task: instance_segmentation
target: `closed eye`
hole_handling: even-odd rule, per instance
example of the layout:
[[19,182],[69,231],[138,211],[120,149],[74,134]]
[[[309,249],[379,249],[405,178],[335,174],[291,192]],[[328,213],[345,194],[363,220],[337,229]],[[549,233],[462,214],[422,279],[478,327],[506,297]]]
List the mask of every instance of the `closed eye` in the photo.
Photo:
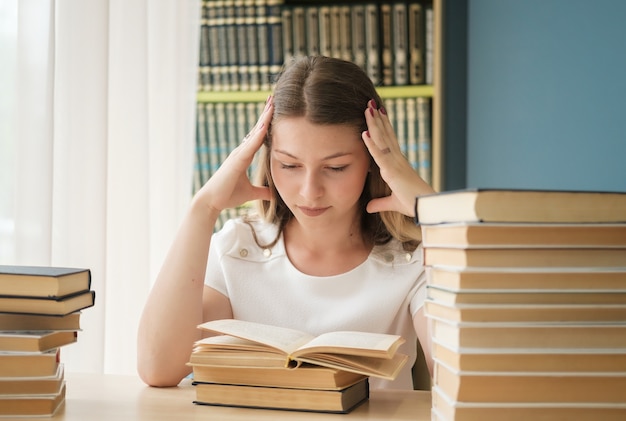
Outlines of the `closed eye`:
[[337,172],[341,172],[345,170],[348,166],[346,165],[342,166],[334,167],[327,167],[332,171]]

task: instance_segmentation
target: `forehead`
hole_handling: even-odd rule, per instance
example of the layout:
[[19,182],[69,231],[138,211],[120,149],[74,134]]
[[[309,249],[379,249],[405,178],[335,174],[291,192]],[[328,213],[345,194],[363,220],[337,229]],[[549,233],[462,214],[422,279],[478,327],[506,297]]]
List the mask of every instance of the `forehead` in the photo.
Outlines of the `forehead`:
[[324,125],[312,123],[304,117],[287,117],[272,123],[272,140],[273,148],[290,151],[307,150],[322,150],[326,152],[331,151],[343,150],[350,151],[363,148],[364,146],[361,140],[361,134],[356,128],[350,125],[341,124],[331,125]]

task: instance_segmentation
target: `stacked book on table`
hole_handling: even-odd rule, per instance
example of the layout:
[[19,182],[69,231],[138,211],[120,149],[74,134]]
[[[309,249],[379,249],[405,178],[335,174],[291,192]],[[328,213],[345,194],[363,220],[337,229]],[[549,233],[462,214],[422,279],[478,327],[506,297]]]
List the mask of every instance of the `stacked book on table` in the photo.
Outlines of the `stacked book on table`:
[[91,276],[89,269],[20,266],[0,266],[0,417],[12,416],[50,416],[57,412],[65,400],[64,366],[60,357],[61,347],[77,342],[77,335],[80,328],[80,310],[94,305],[95,293],[90,290]]
[[424,258],[429,281],[425,312],[432,324],[434,368],[432,411],[434,420],[626,420],[626,193],[557,191],[507,190],[493,189],[454,191],[417,197],[416,218],[422,229]]
[[215,335],[198,341],[191,355],[189,364],[193,369],[193,383],[196,389],[196,404],[335,413],[347,413],[369,399],[369,377],[374,376],[394,380],[408,358],[396,350],[405,341],[401,336],[361,332],[333,332],[315,336],[297,330],[238,320],[228,319],[204,323],[199,327]]

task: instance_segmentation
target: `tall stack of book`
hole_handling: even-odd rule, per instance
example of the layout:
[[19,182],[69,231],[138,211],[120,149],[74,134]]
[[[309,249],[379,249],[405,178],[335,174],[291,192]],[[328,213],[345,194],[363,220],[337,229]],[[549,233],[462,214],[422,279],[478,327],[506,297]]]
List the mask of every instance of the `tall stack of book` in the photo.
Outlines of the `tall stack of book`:
[[217,335],[208,337],[197,342],[191,355],[189,364],[193,369],[193,379],[196,390],[196,404],[335,413],[347,413],[369,399],[369,377],[374,376],[394,380],[407,359],[406,355],[396,352],[404,340],[401,336],[359,332],[341,332],[327,333],[316,337],[296,330],[237,320],[228,319],[212,321],[203,324],[199,327]]
[[429,281],[425,312],[432,323],[433,353],[435,363],[432,406],[433,420],[554,420],[626,420],[626,192],[605,192],[481,189],[445,192],[416,198],[416,219],[422,228],[424,255]]
[[80,310],[94,305],[95,292],[90,290],[91,276],[89,269],[20,266],[0,266],[0,416],[51,416],[61,407],[65,400],[64,366],[60,357],[60,348],[76,342],[80,324]]

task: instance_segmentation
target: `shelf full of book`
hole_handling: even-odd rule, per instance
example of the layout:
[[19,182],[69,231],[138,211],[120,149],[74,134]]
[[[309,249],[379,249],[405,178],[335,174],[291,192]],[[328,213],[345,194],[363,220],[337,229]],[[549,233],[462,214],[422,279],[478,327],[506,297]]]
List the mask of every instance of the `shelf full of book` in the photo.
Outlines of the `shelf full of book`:
[[402,150],[416,170],[438,191],[442,188],[442,134],[441,33],[443,0],[400,0],[388,2],[368,0],[343,2],[282,0],[202,0],[197,103],[197,140],[193,190],[197,191],[218,167],[225,157],[255,123],[261,107],[271,92],[272,82],[285,63],[295,57],[305,55],[323,55],[342,58],[356,63],[370,76],[383,100],[397,133]]

